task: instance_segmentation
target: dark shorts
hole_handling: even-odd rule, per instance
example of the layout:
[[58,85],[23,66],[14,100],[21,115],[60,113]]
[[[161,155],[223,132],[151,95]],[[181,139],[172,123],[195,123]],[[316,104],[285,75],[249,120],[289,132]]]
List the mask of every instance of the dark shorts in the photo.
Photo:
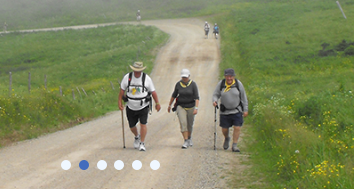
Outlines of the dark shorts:
[[130,129],[131,128],[135,127],[139,120],[141,124],[147,124],[148,115],[149,111],[149,106],[146,106],[146,107],[140,110],[136,111],[132,110],[127,107],[126,108],[126,113],[129,124]]
[[242,113],[235,113],[237,114],[221,115],[220,116],[220,126],[223,128],[229,128],[233,126],[242,126],[244,121],[243,122],[243,117]]

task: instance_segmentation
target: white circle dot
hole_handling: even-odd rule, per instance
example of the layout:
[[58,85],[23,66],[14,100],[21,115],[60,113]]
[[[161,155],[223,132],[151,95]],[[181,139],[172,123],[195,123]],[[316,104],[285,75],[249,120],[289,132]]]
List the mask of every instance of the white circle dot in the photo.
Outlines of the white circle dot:
[[97,168],[101,170],[105,170],[107,168],[107,164],[106,161],[102,160],[100,160],[97,164]]
[[155,160],[153,160],[150,164],[151,169],[156,170],[160,168],[160,165],[159,161]]
[[66,160],[64,160],[63,162],[62,160],[61,166],[63,170],[69,170],[71,168],[71,164],[70,161]]
[[124,162],[120,160],[117,160],[114,164],[115,169],[120,170],[122,170],[124,167]]
[[132,167],[136,170],[140,170],[142,166],[142,164],[139,160],[135,160],[132,164]]

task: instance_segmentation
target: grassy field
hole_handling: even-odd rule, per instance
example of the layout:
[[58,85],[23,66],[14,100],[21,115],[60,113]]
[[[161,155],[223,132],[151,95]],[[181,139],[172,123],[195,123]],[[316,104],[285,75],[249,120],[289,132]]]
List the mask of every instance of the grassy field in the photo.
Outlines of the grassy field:
[[354,188],[354,181],[354,143],[353,116],[354,112],[353,89],[354,38],[352,34],[354,28],[352,24],[354,15],[350,10],[354,9],[354,4],[350,1],[340,1],[348,19],[343,17],[336,3],[329,1],[268,1],[246,0],[237,2],[227,17],[220,17],[218,21],[222,29],[222,49],[223,59],[220,68],[234,67],[237,72],[237,76],[245,85],[249,97],[251,118],[248,123],[252,125],[248,130],[248,137],[245,142],[250,153],[254,169],[252,173],[259,176],[265,185],[258,183],[247,187],[253,188]]
[[13,30],[67,26],[114,22],[129,21],[136,20],[136,13],[139,8],[141,11],[142,20],[158,19],[175,18],[209,15],[226,11],[230,5],[235,2],[232,0],[192,0],[180,0],[176,1],[172,0],[136,0],[132,1],[124,0],[38,0],[34,1],[18,0],[15,2],[7,0],[0,0],[0,23],[2,27],[5,21],[8,26],[8,30]]
[[[220,76],[224,68],[232,67],[236,69],[238,79],[242,81],[246,89],[250,105],[250,117],[246,119],[247,125],[253,125],[245,129],[247,136],[240,145],[242,151],[250,154],[250,162],[253,168],[249,173],[249,182],[236,179],[230,184],[231,188],[354,188],[354,138],[353,79],[354,59],[353,14],[354,3],[348,0],[339,1],[348,19],[344,19],[335,2],[315,0],[309,1],[262,0],[186,1],[128,1],[118,0],[87,1],[84,5],[77,1],[61,1],[39,0],[35,2],[19,1],[10,5],[9,1],[1,0],[0,17],[6,19],[9,30],[134,20],[136,9],[142,10],[142,19],[156,19],[214,15],[207,19],[220,25],[222,60],[220,66]],[[118,89],[117,80],[127,71],[126,66],[136,59],[138,46],[141,47],[139,57],[152,68],[154,56],[153,50],[165,41],[167,36],[154,28],[141,26],[114,26],[110,27],[87,30],[23,34],[16,33],[0,37],[0,105],[0,137],[3,143],[10,141],[36,137],[40,134],[57,130],[116,109],[116,100],[117,92],[110,88],[110,80]],[[10,98],[8,89],[9,71],[13,73],[13,90]],[[32,92],[28,93],[27,85],[28,71],[32,76]],[[86,89],[89,95],[80,97],[75,87]],[[48,76],[48,89],[44,90],[44,75]],[[59,95],[59,86],[63,86],[64,98]],[[129,33],[139,33],[138,38],[130,37]],[[76,92],[76,100],[71,97],[72,89]],[[127,35],[120,39],[119,32]],[[143,40],[149,42],[141,46]]]

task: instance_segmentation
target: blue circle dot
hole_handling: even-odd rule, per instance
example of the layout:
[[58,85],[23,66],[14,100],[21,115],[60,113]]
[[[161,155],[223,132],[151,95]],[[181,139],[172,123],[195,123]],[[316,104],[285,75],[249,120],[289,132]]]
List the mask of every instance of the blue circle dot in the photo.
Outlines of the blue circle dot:
[[88,161],[84,160],[83,160],[79,163],[79,167],[83,170],[85,170],[89,168],[89,164]]

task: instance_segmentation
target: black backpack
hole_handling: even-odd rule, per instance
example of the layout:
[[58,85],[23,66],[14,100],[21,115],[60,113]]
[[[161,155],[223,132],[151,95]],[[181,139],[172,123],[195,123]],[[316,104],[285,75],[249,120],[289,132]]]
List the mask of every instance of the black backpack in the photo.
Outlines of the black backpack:
[[[143,71],[142,75],[143,73],[142,78],[142,92],[146,91],[145,90],[145,81],[146,75]],[[132,76],[133,72],[131,72],[129,73],[128,84],[127,90],[129,93],[129,88],[131,84]]]
[[[240,102],[235,109],[237,109],[241,112],[243,112],[243,107],[241,99],[241,93],[240,93],[239,98],[240,98]],[[235,78],[235,84],[231,86],[231,88],[235,88],[240,92],[239,88],[238,80]],[[226,88],[225,81],[225,80],[224,78],[221,82],[220,89],[221,92],[223,88]],[[241,111],[237,108],[240,107],[241,107]],[[222,105],[223,106],[221,103],[220,107],[220,109]]]
[[205,30],[209,30],[208,24],[205,24],[204,27]]

